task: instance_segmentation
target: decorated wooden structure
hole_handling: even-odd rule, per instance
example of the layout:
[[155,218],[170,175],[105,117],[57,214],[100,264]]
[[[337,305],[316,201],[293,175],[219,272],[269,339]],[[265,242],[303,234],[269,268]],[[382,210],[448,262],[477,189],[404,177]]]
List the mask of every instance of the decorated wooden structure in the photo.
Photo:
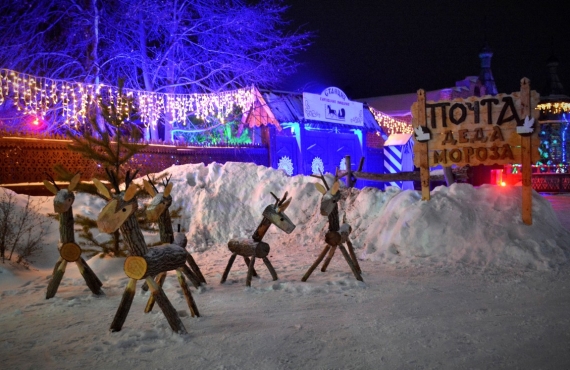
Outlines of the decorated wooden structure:
[[145,280],[149,287],[152,295],[167,319],[173,331],[183,334],[186,330],[176,310],[168,299],[160,285],[152,278],[168,271],[176,270],[179,282],[192,315],[199,315],[197,308],[183,274],[187,272],[187,251],[178,245],[172,244],[166,244],[150,248],[147,245],[135,215],[138,206],[136,197],[137,187],[132,181],[135,177],[136,171],[131,177],[128,171],[125,179],[126,191],[120,191],[117,177],[112,171],[106,170],[115,191],[113,195],[98,179],[92,179],[99,192],[109,203],[103,208],[98,217],[97,224],[100,231],[107,233],[111,233],[119,229],[130,252],[130,256],[125,259],[124,270],[126,275],[130,278],[110,328],[111,331],[120,331],[125,321],[133,301],[138,280]]
[[246,283],[247,286],[251,286],[251,282],[252,276],[257,276],[254,266],[256,258],[261,258],[270,272],[274,281],[278,279],[277,274],[271,263],[267,257],[270,251],[270,246],[262,240],[267,231],[272,224],[276,225],[280,229],[289,234],[295,229],[295,225],[284,212],[291,202],[292,198],[287,199],[287,191],[280,200],[275,194],[270,193],[276,200],[275,204],[267,206],[263,212],[263,219],[253,234],[251,238],[239,238],[231,239],[228,243],[228,247],[232,254],[221,279],[221,283],[225,282],[237,255],[242,256],[248,268]]
[[74,220],[72,207],[75,199],[74,191],[80,180],[80,174],[76,174],[72,179],[67,189],[60,189],[52,177],[48,175],[50,181],[44,179],[44,185],[49,191],[55,195],[53,202],[54,204],[54,210],[59,216],[59,223],[60,243],[58,247],[60,255],[55,265],[52,276],[47,288],[46,299],[54,298],[66,270],[67,263],[75,262],[88,287],[94,294],[99,295],[103,294],[102,287],[102,283],[83,258],[81,247],[75,242],[74,229]]
[[[322,174],[319,176],[311,175],[322,179],[324,186],[315,182],[315,187],[322,195],[320,207],[320,214],[328,217],[329,228],[325,236],[326,246],[309,269],[302,278],[303,283],[307,280],[314,270],[320,263],[327,256],[320,271],[325,272],[329,264],[333,257],[337,247],[339,248],[357,280],[362,281],[361,270],[351,242],[349,236],[352,230],[351,226],[344,221],[340,226],[339,218],[338,203],[341,199],[339,177],[337,172],[333,184],[330,188]],[[352,186],[352,178],[349,173],[347,178],[350,186]],[[362,167],[363,161],[361,161],[359,171]],[[345,242],[348,247],[348,251],[344,246]]]
[[[155,186],[154,181],[148,180],[143,180],[144,187],[148,194],[152,196],[153,198],[147,207],[146,212],[147,218],[152,222],[157,222],[159,227],[160,242],[165,243],[174,243],[186,249],[187,239],[184,233],[180,232],[174,232],[169,209],[172,204],[172,198],[171,193],[173,186],[169,178],[163,181],[164,191],[160,193]],[[188,251],[187,258],[187,263],[192,272],[192,276],[191,280],[196,287],[202,283],[207,283],[199,267],[190,253]]]
[[532,224],[531,203],[531,165],[538,160],[539,139],[536,121],[539,112],[534,110],[539,100],[538,93],[530,90],[530,81],[524,77],[521,81],[521,90],[510,95],[502,94],[494,96],[473,97],[448,101],[427,102],[424,90],[418,90],[417,101],[412,106],[415,146],[414,144],[415,165],[420,168],[422,200],[430,200],[429,182],[430,178],[429,168],[438,165],[445,166],[484,165],[518,163],[522,163],[522,219],[525,224]]

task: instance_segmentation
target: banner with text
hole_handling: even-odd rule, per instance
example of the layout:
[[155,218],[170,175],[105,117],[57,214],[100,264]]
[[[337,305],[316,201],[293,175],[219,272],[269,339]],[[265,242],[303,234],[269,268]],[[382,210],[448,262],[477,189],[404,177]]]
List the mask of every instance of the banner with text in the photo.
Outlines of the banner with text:
[[360,126],[364,126],[363,117],[363,104],[359,102],[350,101],[342,90],[335,87],[328,87],[320,94],[303,93],[303,104],[304,118],[308,120],[313,120],[341,124]]

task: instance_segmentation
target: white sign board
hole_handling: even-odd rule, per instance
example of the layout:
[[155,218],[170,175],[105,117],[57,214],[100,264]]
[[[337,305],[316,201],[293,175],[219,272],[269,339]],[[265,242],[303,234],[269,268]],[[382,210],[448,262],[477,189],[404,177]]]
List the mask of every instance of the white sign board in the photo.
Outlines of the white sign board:
[[363,104],[359,102],[349,101],[344,92],[338,88],[334,87],[328,87],[320,94],[303,93],[303,104],[304,118],[308,120],[313,120],[341,124],[360,126],[364,126],[363,119]]

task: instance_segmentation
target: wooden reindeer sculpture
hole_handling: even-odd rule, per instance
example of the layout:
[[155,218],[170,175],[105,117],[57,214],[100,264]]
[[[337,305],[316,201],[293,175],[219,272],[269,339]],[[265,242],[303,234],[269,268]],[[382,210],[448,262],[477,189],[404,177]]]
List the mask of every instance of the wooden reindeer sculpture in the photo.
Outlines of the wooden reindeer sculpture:
[[51,182],[44,180],[44,184],[47,189],[55,195],[54,200],[54,210],[59,216],[59,223],[60,243],[59,248],[60,256],[55,265],[52,276],[47,288],[46,299],[54,297],[57,291],[66,269],[67,262],[75,262],[88,287],[94,294],[99,295],[103,294],[101,289],[102,284],[96,275],[81,256],[82,251],[79,245],[75,243],[74,230],[74,220],[72,208],[75,198],[73,191],[79,183],[80,178],[80,174],[76,174],[72,179],[67,189],[60,189],[56,184],[53,178],[48,175]]
[[[322,173],[320,177],[312,175],[314,177],[321,178],[324,184],[324,188],[320,183],[315,183],[317,190],[323,195],[321,199],[320,209],[321,215],[328,217],[329,229],[325,236],[326,246],[313,264],[302,278],[303,283],[307,280],[314,270],[320,263],[328,252],[328,255],[321,269],[322,272],[325,272],[338,246],[357,280],[362,281],[361,272],[352,244],[348,238],[352,230],[351,226],[346,223],[339,225],[338,201],[342,198],[339,190],[340,185],[336,176],[333,186],[330,189]],[[350,254],[350,256],[343,244],[347,243]]]
[[[144,187],[148,194],[153,197],[146,210],[147,218],[152,222],[158,222],[160,239],[161,243],[177,244],[185,249],[187,242],[186,236],[182,233],[175,234],[173,230],[169,209],[172,204],[172,196],[170,195],[173,185],[168,177],[163,183],[164,191],[159,192],[149,177],[148,180],[143,180]],[[187,262],[193,273],[191,280],[196,288],[202,283],[207,283],[198,266],[189,252],[187,258]]]
[[107,170],[110,181],[116,191],[114,197],[109,191],[99,180],[95,179],[93,181],[100,194],[109,201],[100,213],[97,220],[99,230],[106,233],[111,233],[119,229],[130,252],[130,256],[125,259],[124,270],[126,275],[130,278],[110,328],[111,331],[120,331],[126,319],[135,295],[137,280],[145,280],[149,287],[153,296],[167,319],[173,331],[184,334],[186,330],[176,310],[168,299],[161,287],[151,278],[169,270],[176,270],[179,282],[193,316],[198,311],[183,275],[187,254],[186,250],[177,245],[169,244],[148,248],[135,215],[138,205],[135,195],[138,189],[132,181],[136,175],[136,171],[131,178],[129,171],[126,175],[126,190],[121,193],[116,175],[112,172]]
[[270,193],[276,200],[275,204],[267,206],[263,212],[263,219],[253,234],[251,238],[239,238],[233,239],[228,242],[228,248],[232,253],[222,277],[221,283],[225,282],[237,255],[241,255],[248,267],[248,272],[246,280],[246,285],[251,287],[251,280],[252,276],[257,276],[254,267],[256,258],[262,258],[264,262],[271,274],[273,280],[277,280],[278,276],[267,256],[270,251],[270,245],[262,241],[263,237],[271,225],[274,224],[289,235],[296,227],[290,219],[286,216],[284,212],[291,202],[292,198],[286,200],[288,193],[286,192],[281,200],[275,194]]

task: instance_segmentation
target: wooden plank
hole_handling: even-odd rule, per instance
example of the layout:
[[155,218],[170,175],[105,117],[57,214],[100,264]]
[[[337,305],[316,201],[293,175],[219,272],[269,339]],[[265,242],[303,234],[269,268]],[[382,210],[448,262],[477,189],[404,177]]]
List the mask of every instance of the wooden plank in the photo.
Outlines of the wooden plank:
[[[429,169],[428,146],[427,142],[425,143],[415,142],[414,151],[419,160],[420,176],[422,196],[422,200],[430,200],[430,178]],[[417,91],[417,103],[412,106],[412,113],[415,109],[413,124],[414,129],[420,126],[426,126],[425,90],[421,89]]]
[[[525,224],[530,225],[532,224],[532,200],[531,161],[531,136],[521,136],[521,155],[522,159],[521,163],[522,167],[522,219]],[[530,80],[524,77],[521,81],[521,99],[522,117],[531,117],[530,81]],[[535,131],[538,131],[538,122],[535,122]]]
[[383,182],[406,181],[420,181],[420,171],[413,171],[415,172],[410,172],[388,173],[382,174],[362,172],[353,172],[353,175],[358,179],[363,179],[367,180]]

